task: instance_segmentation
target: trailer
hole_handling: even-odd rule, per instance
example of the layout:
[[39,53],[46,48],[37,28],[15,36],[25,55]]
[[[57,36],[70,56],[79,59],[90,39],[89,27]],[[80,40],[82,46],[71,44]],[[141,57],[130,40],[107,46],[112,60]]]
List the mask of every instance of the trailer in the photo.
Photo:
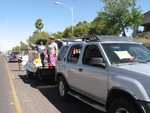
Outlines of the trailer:
[[34,79],[47,80],[54,81],[55,77],[56,70],[54,66],[48,66],[48,64],[45,59],[45,66],[42,66],[40,58],[40,55],[38,53],[32,52],[31,52],[26,59],[28,59],[25,64],[24,66],[26,70],[26,77],[29,79]]

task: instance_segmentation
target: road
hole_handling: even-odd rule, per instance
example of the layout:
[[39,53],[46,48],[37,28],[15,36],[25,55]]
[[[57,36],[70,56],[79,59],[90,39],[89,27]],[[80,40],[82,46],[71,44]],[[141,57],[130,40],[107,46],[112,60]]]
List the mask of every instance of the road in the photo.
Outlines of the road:
[[70,96],[71,97],[67,100],[63,101],[60,97],[58,93],[58,92],[57,88],[48,88],[44,89],[39,89],[40,91],[49,101],[50,102],[62,113],[103,113],[99,111],[78,100]]
[[[63,101],[58,94],[57,85],[49,83],[50,82],[35,80],[28,80],[25,75],[25,72],[23,71],[18,71],[18,65],[14,63],[9,63],[8,65],[11,72],[14,78],[14,82],[17,94],[17,96],[21,105],[21,110],[22,108],[23,113],[103,113],[99,111],[76,99],[72,97],[70,97],[67,101]],[[8,72],[8,71],[4,62],[2,59],[2,57],[0,57],[0,71],[1,75],[0,82],[0,113],[15,113],[15,107],[13,103],[12,98],[13,98],[9,81]]]
[[13,100],[13,96],[10,84],[10,82],[7,67],[6,69],[6,65],[2,56],[0,54],[0,113],[15,113],[15,108]]

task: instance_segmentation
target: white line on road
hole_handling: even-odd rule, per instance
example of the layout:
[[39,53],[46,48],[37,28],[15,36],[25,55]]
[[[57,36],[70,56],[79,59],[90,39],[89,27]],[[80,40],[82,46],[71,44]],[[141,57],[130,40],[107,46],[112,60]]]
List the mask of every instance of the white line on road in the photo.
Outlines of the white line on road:
[[12,91],[13,99],[16,110],[16,113],[23,113],[23,110],[22,110],[20,102],[18,98],[15,86],[13,81],[14,79],[14,77],[12,73],[11,74],[9,68],[5,59],[2,60],[4,61],[7,71],[8,71],[8,75],[10,83],[10,84]]

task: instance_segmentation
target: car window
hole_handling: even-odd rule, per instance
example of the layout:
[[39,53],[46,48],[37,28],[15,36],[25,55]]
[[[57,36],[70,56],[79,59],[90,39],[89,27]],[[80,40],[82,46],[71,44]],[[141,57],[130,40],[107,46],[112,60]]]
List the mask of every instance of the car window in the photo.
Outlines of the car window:
[[66,54],[69,47],[68,46],[64,46],[64,48],[63,46],[58,55],[58,60],[61,61],[63,60]]
[[150,61],[150,51],[142,45],[141,44],[123,43],[111,43],[113,44],[107,43],[106,43],[102,44],[102,45],[109,59],[112,64],[130,63],[136,63],[134,62],[144,63],[144,62],[146,63]]
[[74,45],[76,46],[72,46],[70,50],[67,58],[67,62],[75,64],[78,62],[81,51],[82,47],[82,45]]
[[102,58],[101,52],[100,51],[97,45],[87,45],[85,49],[85,50],[82,62],[84,63],[82,64],[91,65],[90,61],[91,61],[92,58]]

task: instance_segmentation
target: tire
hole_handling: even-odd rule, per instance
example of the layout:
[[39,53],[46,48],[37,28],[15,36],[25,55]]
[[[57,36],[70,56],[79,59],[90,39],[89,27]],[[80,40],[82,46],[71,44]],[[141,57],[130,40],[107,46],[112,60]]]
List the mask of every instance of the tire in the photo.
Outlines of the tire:
[[130,100],[123,98],[125,99],[121,98],[119,99],[117,99],[113,101],[108,109],[108,113],[141,113],[137,108],[137,107],[134,103],[129,101]]
[[67,100],[68,98],[68,94],[67,93],[69,90],[67,83],[63,77],[61,76],[59,77],[58,88],[60,97],[64,100]]

